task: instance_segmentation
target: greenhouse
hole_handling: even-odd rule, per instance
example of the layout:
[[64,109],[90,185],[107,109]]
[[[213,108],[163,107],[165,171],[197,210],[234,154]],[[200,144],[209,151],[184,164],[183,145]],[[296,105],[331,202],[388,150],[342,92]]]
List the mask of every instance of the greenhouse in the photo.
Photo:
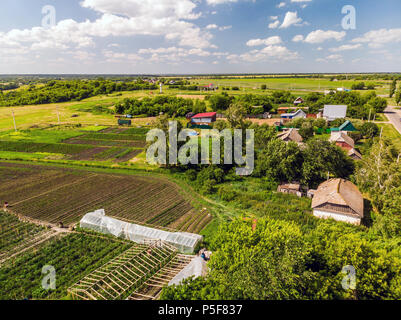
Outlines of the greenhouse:
[[181,232],[170,232],[143,226],[122,221],[106,216],[105,211],[102,209],[89,213],[84,216],[80,222],[80,227],[86,229],[97,231],[105,234],[109,234],[136,242],[136,243],[143,244],[150,240],[162,240],[176,247],[181,253],[188,254],[192,254],[198,244],[203,240],[202,236],[196,234]]

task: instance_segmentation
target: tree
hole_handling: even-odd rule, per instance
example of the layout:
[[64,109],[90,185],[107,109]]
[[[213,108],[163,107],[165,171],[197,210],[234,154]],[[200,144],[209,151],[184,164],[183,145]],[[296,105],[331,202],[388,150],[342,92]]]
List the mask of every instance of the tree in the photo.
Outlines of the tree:
[[397,102],[397,107],[401,102],[401,86],[396,93],[395,98],[396,104]]
[[390,87],[390,92],[389,96],[391,99],[394,95],[396,91],[397,81],[398,80],[394,79],[391,84]]
[[390,142],[381,138],[380,141],[376,142],[372,147],[369,155],[363,158],[363,159],[358,165],[355,175],[357,183],[361,190],[369,193],[372,199],[372,203],[380,210],[382,210],[387,198],[392,198],[393,189],[401,185],[401,163],[397,163],[398,152]]
[[267,86],[268,85],[265,84],[261,85],[261,89],[264,90],[268,89],[267,88]]
[[301,177],[301,171],[303,159],[301,151],[297,144],[292,142],[286,143],[278,139],[271,139],[262,150],[257,153],[257,158],[255,162],[254,176],[267,177],[278,182],[299,180]]
[[210,105],[213,111],[222,111],[227,110],[230,106],[232,98],[227,95],[222,94],[218,94],[216,95],[212,95],[209,99]]
[[383,113],[387,106],[387,100],[383,98],[379,97],[375,97],[375,98],[370,99],[367,104],[368,105],[367,107],[368,109],[372,109],[376,112],[374,113]]
[[299,130],[299,133],[302,137],[305,141],[314,135],[314,130],[313,125],[309,122],[304,122]]
[[246,109],[243,105],[242,103],[238,102],[233,104],[227,109],[226,116],[227,114],[227,120],[232,128],[236,128],[243,129],[245,126],[245,117],[247,113]]
[[311,187],[315,187],[328,178],[327,177],[328,173],[335,177],[344,178],[348,178],[354,171],[354,162],[346,155],[342,149],[327,141],[319,139],[315,139],[307,142],[306,147],[303,151],[304,162],[303,163],[302,170],[303,182]]
[[372,138],[377,136],[379,132],[379,128],[378,128],[377,124],[376,124],[372,122],[366,122],[361,126],[360,131],[361,135],[367,138]]

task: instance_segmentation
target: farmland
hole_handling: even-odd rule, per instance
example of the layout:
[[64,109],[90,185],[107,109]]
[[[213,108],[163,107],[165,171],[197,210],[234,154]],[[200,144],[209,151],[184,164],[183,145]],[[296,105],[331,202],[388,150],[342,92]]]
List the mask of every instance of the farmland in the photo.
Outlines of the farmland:
[[[0,299],[57,299],[65,298],[67,295],[67,289],[82,277],[131,247],[134,244],[107,237],[101,237],[89,234],[81,233],[73,233],[53,238],[46,243],[17,257],[0,268]],[[44,290],[41,285],[43,277],[42,268],[47,265],[51,265],[56,269],[57,289],[52,291]]]
[[[95,131],[96,128],[90,128],[90,131],[84,128],[81,132],[80,127],[68,128],[60,128],[47,127],[40,129],[34,129],[17,132],[7,132],[0,135],[0,148],[1,152],[16,153],[23,155],[31,155],[32,158],[43,156],[53,159],[80,160],[108,161],[121,163],[131,160],[144,151],[145,143],[145,133],[149,130],[145,128],[133,128],[122,129],[110,127],[101,127],[101,131]],[[128,133],[124,132],[129,129]]]
[[0,200],[9,202],[12,212],[37,222],[43,222],[53,225],[61,224],[65,226],[76,224],[84,214],[103,207],[107,214],[128,221],[181,230],[191,232],[199,232],[211,218],[207,212],[199,212],[193,208],[189,198],[182,195],[182,191],[174,184],[165,179],[152,177],[95,173],[84,171],[51,168],[40,166],[5,163],[0,163],[0,176],[3,182],[0,188]]

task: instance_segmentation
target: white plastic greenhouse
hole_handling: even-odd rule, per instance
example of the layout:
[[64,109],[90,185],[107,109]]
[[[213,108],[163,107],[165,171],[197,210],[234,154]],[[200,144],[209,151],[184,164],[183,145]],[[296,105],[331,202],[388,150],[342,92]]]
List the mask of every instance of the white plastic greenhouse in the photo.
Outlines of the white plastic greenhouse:
[[110,234],[118,237],[123,238],[142,244],[149,240],[162,240],[176,247],[181,253],[188,254],[193,253],[198,243],[202,241],[203,237],[196,234],[181,232],[169,232],[122,221],[109,217],[105,216],[105,210],[101,209],[87,214],[80,220],[80,227],[100,232],[106,234]]

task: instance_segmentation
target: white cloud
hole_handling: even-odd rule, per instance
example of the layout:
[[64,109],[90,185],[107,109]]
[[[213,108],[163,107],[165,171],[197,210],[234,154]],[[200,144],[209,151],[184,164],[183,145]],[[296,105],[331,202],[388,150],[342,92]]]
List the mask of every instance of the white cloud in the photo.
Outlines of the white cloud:
[[330,30],[326,31],[321,30],[317,30],[308,34],[305,39],[304,42],[313,44],[320,43],[333,39],[337,41],[341,41],[346,35],[346,32],[344,31],[339,32]]
[[274,20],[272,21],[277,20],[278,20],[278,16],[270,16],[270,20]]
[[208,32],[203,31],[196,25],[187,21],[196,19],[201,15],[193,11],[197,7],[195,0],[167,0],[159,1],[156,6],[154,0],[126,0],[121,2],[105,0],[85,0],[80,3],[83,7],[92,9],[100,13],[100,17],[93,21],[77,22],[71,19],[61,21],[55,26],[48,29],[41,27],[21,30],[15,29],[5,33],[0,33],[0,48],[11,45],[15,47],[30,47],[34,50],[55,49],[64,50],[68,48],[80,48],[95,46],[94,37],[119,37],[141,35],[162,36],[169,40],[177,41],[179,45],[200,48],[211,47],[212,35]]
[[359,44],[354,44],[356,45],[343,45],[339,47],[335,48],[330,48],[329,51],[333,52],[337,52],[353,50],[360,48],[363,45]]
[[286,3],[284,2],[280,2],[276,7],[278,8],[282,8],[286,6]]
[[228,56],[227,59],[232,63],[237,63],[240,61],[251,62],[270,61],[274,62],[283,61],[293,60],[298,58],[299,56],[297,52],[292,52],[287,48],[283,46],[275,45],[269,45],[262,49],[258,50],[253,50],[249,52],[239,55],[233,54]]
[[215,29],[217,29],[219,27],[215,24],[210,24],[206,26],[206,29],[210,30]]
[[275,29],[279,27],[280,23],[280,22],[281,21],[277,20],[273,22],[268,25],[269,28],[271,29]]
[[274,36],[264,39],[253,39],[249,40],[246,44],[248,46],[258,46],[265,45],[267,46],[280,44],[282,43],[282,39],[278,36]]
[[303,35],[297,35],[293,37],[292,41],[295,42],[302,42],[304,39]]
[[357,43],[368,43],[369,47],[374,48],[378,48],[388,43],[394,43],[401,42],[401,28],[397,29],[383,29],[385,28],[377,30],[373,30],[366,33],[361,37],[353,39],[352,42]]
[[238,1],[236,0],[207,0],[206,2],[210,5],[215,5],[227,3],[233,3]]
[[343,63],[343,56],[339,54],[332,54],[334,55],[330,55],[324,58],[319,58],[315,60],[318,62],[330,62]]
[[294,12],[290,12],[290,11],[286,13],[284,20],[280,28],[287,28],[293,25],[300,25],[300,22],[301,24],[303,20],[302,19],[298,17],[298,13],[296,11]]
[[291,0],[292,3],[301,3],[306,2],[310,2],[313,0]]

